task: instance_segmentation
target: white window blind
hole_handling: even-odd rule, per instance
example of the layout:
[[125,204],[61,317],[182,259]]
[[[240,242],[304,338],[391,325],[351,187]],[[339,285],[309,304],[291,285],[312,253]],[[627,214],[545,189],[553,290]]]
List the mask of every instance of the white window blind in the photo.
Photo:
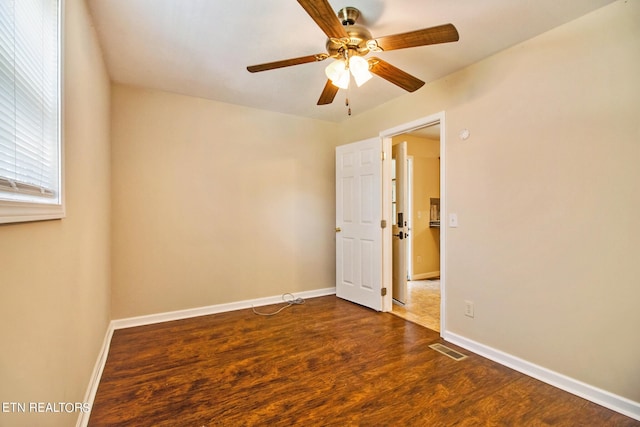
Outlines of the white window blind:
[[59,0],[0,0],[0,201],[10,201],[14,204],[61,204],[61,191],[59,72]]

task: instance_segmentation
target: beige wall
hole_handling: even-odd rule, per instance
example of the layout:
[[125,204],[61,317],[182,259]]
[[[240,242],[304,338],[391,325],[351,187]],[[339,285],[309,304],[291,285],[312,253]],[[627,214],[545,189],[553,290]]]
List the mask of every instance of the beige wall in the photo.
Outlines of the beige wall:
[[[82,402],[109,322],[110,240],[109,104],[110,100],[108,79],[84,3],[80,0],[66,0],[64,123],[65,133],[65,173],[67,218],[61,220],[0,226],[0,293],[0,402]],[[0,413],[0,425],[24,426],[66,426],[75,424],[78,415],[49,414],[39,415]]]
[[116,85],[112,90],[113,225],[113,317],[121,318],[218,304],[335,286],[334,180],[334,145],[338,138],[335,124],[177,95]]
[[413,272],[415,279],[421,279],[439,274],[440,266],[440,229],[436,227],[430,227],[430,198],[439,198],[440,190],[439,141],[413,137],[413,138],[403,137],[408,143],[408,155],[413,157],[413,199],[412,214],[413,222],[412,226],[413,234],[412,244]]
[[[640,120],[640,48],[640,1],[619,1],[428,85],[423,89],[342,123],[343,142],[374,136],[376,132],[445,110],[447,210],[459,214],[459,228],[448,229],[446,245],[447,330],[640,403],[640,343],[638,339],[640,287],[640,261],[638,248],[640,199]],[[464,317],[464,300],[475,301],[475,318]],[[464,128],[470,129],[471,137],[462,142],[457,135]]]

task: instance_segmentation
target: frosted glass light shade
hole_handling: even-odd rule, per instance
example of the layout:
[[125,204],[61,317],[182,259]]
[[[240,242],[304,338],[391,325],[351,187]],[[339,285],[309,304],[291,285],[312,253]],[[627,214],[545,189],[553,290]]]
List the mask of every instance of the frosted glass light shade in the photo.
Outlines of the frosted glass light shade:
[[341,60],[337,60],[329,64],[325,69],[325,73],[335,86],[347,90],[350,78],[349,71],[346,67],[345,61]]
[[369,70],[369,65],[368,61],[363,58],[358,56],[353,56],[355,57],[351,57],[349,62],[351,74],[353,75],[357,85],[359,87],[373,77]]

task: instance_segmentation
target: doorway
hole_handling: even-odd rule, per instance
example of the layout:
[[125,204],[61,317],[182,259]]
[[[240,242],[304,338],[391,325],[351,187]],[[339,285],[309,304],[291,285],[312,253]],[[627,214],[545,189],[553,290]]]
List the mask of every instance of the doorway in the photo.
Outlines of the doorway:
[[[436,331],[444,331],[445,284],[444,277],[444,238],[445,230],[440,228],[440,213],[445,213],[444,184],[444,112],[381,133],[389,147],[401,144],[406,145],[405,168],[398,168],[395,158],[391,164],[392,174],[399,169],[407,169],[405,189],[397,189],[398,180],[390,180],[390,193],[392,197],[392,218],[398,218],[398,209],[404,209],[402,217],[405,226],[403,240],[399,240],[398,230],[394,229],[392,237],[391,254],[386,256],[392,260],[387,265],[393,270],[392,290],[393,300],[391,307],[392,313]],[[395,252],[399,244],[403,245],[404,259],[402,267],[404,271],[404,281],[397,280],[397,270],[398,260]],[[397,193],[406,194],[404,207],[398,204]],[[405,287],[401,291],[395,287]]]

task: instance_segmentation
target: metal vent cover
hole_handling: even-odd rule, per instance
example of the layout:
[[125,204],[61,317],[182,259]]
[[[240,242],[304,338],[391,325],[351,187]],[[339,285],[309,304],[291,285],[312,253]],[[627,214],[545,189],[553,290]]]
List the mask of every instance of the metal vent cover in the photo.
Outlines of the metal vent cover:
[[429,345],[429,347],[457,361],[463,360],[469,356],[463,354],[444,345],[439,343]]

